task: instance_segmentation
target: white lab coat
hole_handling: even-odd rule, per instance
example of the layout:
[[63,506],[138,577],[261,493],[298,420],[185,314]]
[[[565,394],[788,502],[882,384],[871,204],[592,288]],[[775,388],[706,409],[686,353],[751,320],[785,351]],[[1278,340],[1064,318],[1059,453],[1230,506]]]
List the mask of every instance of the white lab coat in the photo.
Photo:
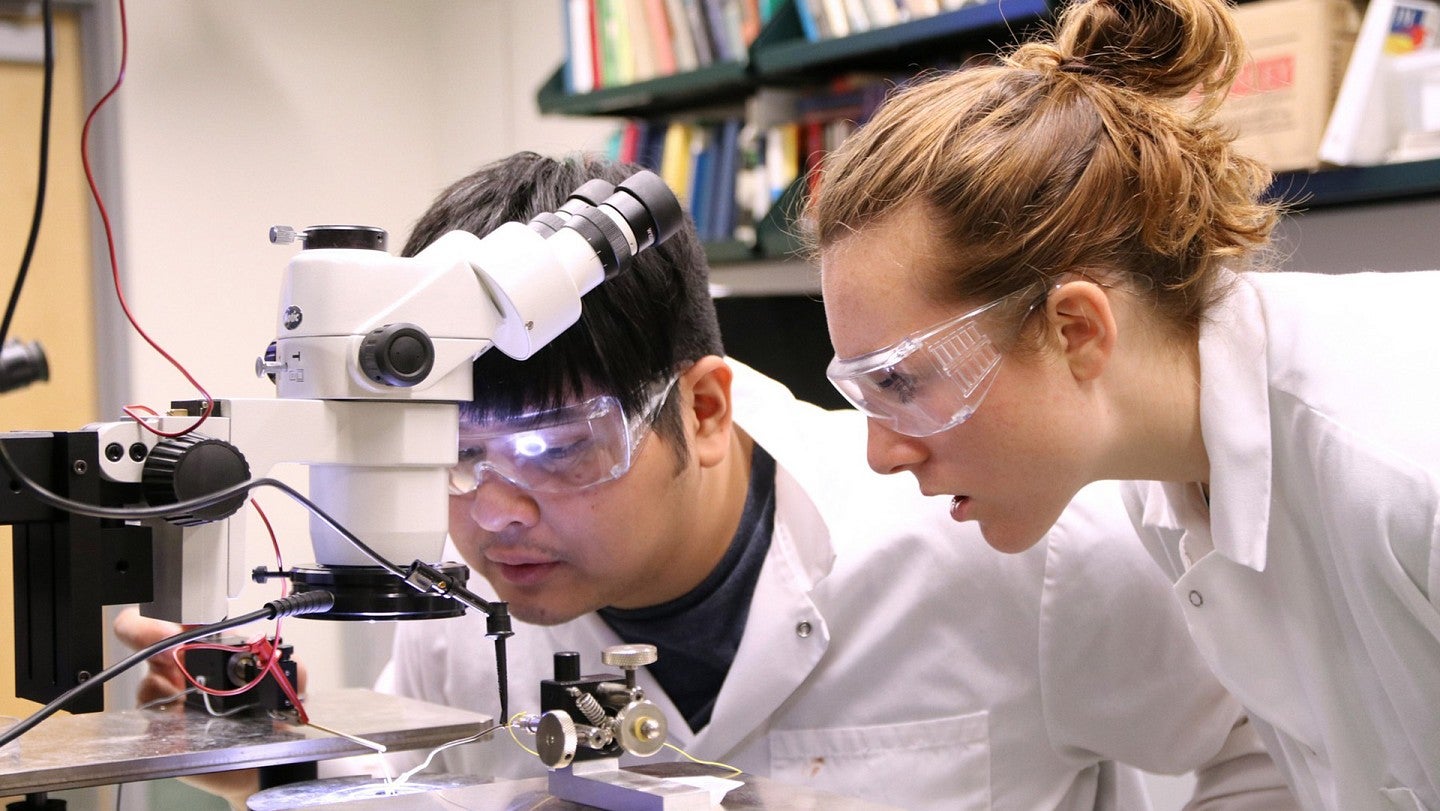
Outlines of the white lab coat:
[[1211,466],[1208,508],[1196,485],[1136,483],[1126,499],[1151,553],[1169,573],[1197,645],[1225,685],[1244,703],[1306,809],[1440,811],[1440,533],[1437,529],[1437,476],[1440,472],[1440,352],[1436,345],[1436,306],[1440,299],[1440,273],[1321,275],[1243,273],[1200,332],[1201,426]]
[[[1165,581],[1136,541],[1114,483],[1084,491],[1043,544],[1023,555],[1006,556],[987,547],[973,524],[959,526],[948,517],[947,500],[921,497],[909,477],[875,475],[864,464],[865,425],[857,412],[826,412],[795,400],[784,387],[737,364],[734,397],[738,423],[778,461],[774,538],[757,584],[742,642],[707,727],[695,733],[646,671],[638,681],[669,718],[671,741],[697,757],[727,762],[750,772],[914,809],[1082,809],[1147,810],[1141,775],[1117,759],[1157,772],[1180,773],[1204,766],[1198,794],[1213,799],[1212,809],[1294,808],[1283,781],[1246,724],[1231,732],[1242,712],[1209,673],[1188,638]],[[483,637],[483,616],[401,625],[381,689],[493,715],[498,714],[491,643]],[[512,713],[538,710],[538,681],[552,677],[552,652],[579,650],[585,673],[614,671],[599,664],[599,651],[620,641],[595,614],[543,628],[519,623],[509,644]],[[542,774],[541,765],[502,734],[499,741],[447,751],[443,771],[515,777]]]

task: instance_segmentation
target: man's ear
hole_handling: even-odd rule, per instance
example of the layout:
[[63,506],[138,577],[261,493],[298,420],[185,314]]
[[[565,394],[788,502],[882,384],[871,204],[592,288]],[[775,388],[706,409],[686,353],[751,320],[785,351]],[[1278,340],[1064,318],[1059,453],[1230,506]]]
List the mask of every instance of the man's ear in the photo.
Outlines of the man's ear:
[[1053,290],[1047,300],[1045,311],[1051,334],[1057,337],[1062,359],[1076,380],[1086,381],[1095,379],[1103,372],[1114,352],[1117,336],[1116,320],[1107,295],[1099,285],[1087,280],[1078,280],[1062,284]]
[[733,411],[731,397],[732,370],[722,357],[711,355],[701,359],[684,372],[681,378],[683,389],[690,393],[686,423],[694,425],[693,451],[701,467],[709,467],[719,464],[729,452],[733,428]]

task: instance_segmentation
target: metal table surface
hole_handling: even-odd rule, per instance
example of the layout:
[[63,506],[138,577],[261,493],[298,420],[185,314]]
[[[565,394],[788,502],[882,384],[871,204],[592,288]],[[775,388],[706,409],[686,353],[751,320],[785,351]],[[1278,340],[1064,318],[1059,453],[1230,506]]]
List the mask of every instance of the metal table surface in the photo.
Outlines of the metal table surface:
[[[318,801],[314,791],[307,791],[298,784],[296,796],[306,796],[302,808],[330,811],[385,811],[389,809],[412,811],[471,809],[478,811],[582,811],[593,807],[556,798],[547,792],[547,778],[539,777],[441,789],[425,793],[345,799],[329,802]],[[898,807],[833,794],[801,786],[791,785],[749,774],[736,775],[724,769],[685,762],[670,762],[632,767],[633,771],[663,777],[710,775],[743,781],[744,785],[729,791],[719,809],[782,809],[789,811],[899,811]],[[250,808],[268,811],[284,808],[300,808],[302,804],[286,805],[279,794],[292,787],[280,787],[261,792],[250,799]],[[355,782],[337,781],[337,796],[357,797]]]
[[[17,739],[21,751],[0,756],[0,796],[44,792],[228,770],[369,754],[375,750],[320,729],[259,717],[218,718],[177,704],[164,709],[132,710],[51,717]],[[478,733],[493,723],[487,716],[358,688],[312,694],[305,699],[305,710],[313,723],[401,750],[433,747]]]

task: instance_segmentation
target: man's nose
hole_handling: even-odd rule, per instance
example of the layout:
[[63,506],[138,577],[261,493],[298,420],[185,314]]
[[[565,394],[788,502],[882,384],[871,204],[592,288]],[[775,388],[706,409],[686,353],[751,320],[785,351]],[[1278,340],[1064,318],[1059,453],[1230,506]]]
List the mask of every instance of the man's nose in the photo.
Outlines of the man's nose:
[[490,532],[499,532],[513,525],[534,526],[539,520],[539,506],[528,492],[492,471],[481,471],[476,490],[471,494],[469,512],[472,519],[479,527]]
[[926,447],[917,439],[894,431],[881,422],[874,419],[867,419],[867,460],[871,468],[880,474],[892,474],[902,472],[913,467],[923,461],[927,455]]

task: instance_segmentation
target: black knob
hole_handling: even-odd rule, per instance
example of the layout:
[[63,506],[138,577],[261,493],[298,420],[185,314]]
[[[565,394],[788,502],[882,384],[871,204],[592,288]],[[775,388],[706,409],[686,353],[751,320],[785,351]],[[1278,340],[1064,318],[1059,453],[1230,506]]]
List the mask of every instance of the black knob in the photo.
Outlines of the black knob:
[[304,250],[336,248],[386,250],[388,239],[387,232],[381,228],[368,226],[346,225],[322,225],[307,227],[301,234]]
[[574,682],[580,680],[580,654],[575,651],[562,651],[553,653],[554,675],[554,681],[565,683]]
[[[226,441],[198,434],[164,439],[151,450],[142,469],[141,482],[148,504],[162,506],[205,496],[250,480],[250,470],[242,453]],[[166,520],[180,526],[191,526],[228,518],[242,507],[247,494],[242,491],[219,502],[187,512],[166,516]]]
[[402,323],[389,325],[374,330],[362,341],[358,359],[363,373],[374,382],[395,387],[410,387],[419,384],[429,375],[434,363],[434,347],[429,335],[417,326]]

